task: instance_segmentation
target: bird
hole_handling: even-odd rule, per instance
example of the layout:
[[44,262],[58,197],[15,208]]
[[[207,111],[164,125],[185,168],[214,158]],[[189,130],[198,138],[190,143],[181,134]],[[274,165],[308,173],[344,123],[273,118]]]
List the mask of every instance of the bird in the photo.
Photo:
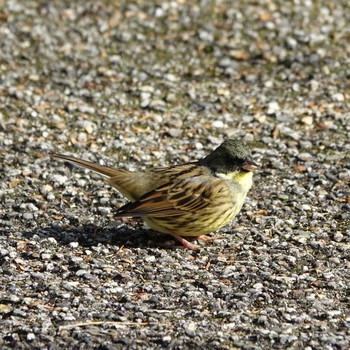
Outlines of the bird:
[[195,237],[200,238],[223,227],[233,220],[240,211],[243,205],[248,192],[252,186],[253,171],[258,167],[251,156],[250,148],[242,140],[228,139],[205,157],[193,162],[145,171],[130,171],[123,169],[104,166],[63,154],[51,153],[52,158],[66,161],[75,165],[89,169],[104,177],[107,183],[113,187],[130,201],[116,211],[115,217],[142,218],[151,228],[158,232],[170,235],[180,242],[187,249],[198,249],[199,247],[189,242],[185,237]]

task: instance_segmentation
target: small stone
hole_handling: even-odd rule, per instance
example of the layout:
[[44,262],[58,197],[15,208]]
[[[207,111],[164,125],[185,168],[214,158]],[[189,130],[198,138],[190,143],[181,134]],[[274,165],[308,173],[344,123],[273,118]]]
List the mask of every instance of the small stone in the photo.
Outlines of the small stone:
[[218,63],[219,66],[225,68],[225,67],[229,67],[232,63],[232,60],[230,58],[226,57],[225,57],[221,59]]
[[0,314],[7,314],[11,312],[12,310],[11,306],[7,304],[0,304]]
[[168,133],[171,137],[175,138],[179,138],[182,134],[182,130],[178,128],[170,128],[168,129]]
[[9,254],[8,250],[0,248],[0,257],[4,257],[8,255]]
[[27,336],[27,340],[30,341],[34,340],[36,338],[34,333],[28,333]]
[[337,257],[330,257],[329,259],[329,263],[330,262],[334,264],[338,264],[336,265],[340,264],[340,259]]
[[191,321],[190,321],[188,322],[187,322],[185,330],[188,335],[194,335],[197,328],[197,326],[195,322]]
[[261,283],[257,283],[253,285],[253,288],[257,290],[262,290],[263,288],[263,284]]
[[78,135],[77,140],[78,138],[78,141],[82,142],[86,142],[87,140],[87,134],[84,132],[80,132]]
[[230,91],[227,89],[218,89],[217,91],[218,95],[224,96],[225,97],[229,97],[230,95]]
[[297,43],[296,39],[295,39],[292,37],[288,37],[286,41],[287,41],[287,44],[289,48],[294,49],[296,48],[298,43]]
[[165,77],[168,81],[173,82],[179,81],[179,77],[173,74],[172,74],[169,73],[168,75],[167,73]]
[[32,210],[30,211],[35,212],[39,210],[33,203],[28,203],[27,205],[27,209]]
[[109,207],[98,207],[99,212],[103,215],[107,215],[111,212],[111,208]]
[[279,102],[273,101],[268,104],[267,112],[265,112],[269,115],[271,115],[275,114],[275,113],[280,111],[280,107],[278,103]]
[[154,93],[154,87],[149,85],[145,85],[140,87],[140,91],[151,93]]
[[212,125],[214,128],[222,128],[224,127],[224,123],[220,120],[217,120],[213,122]]
[[343,94],[341,93],[337,93],[332,95],[332,100],[338,102],[343,102],[345,99]]
[[199,37],[201,41],[202,40],[208,42],[213,42],[214,40],[214,38],[213,34],[203,30],[202,29],[199,33]]
[[327,311],[327,313],[329,316],[335,318],[333,317],[338,317],[342,315],[342,311],[338,310],[331,310]]
[[77,242],[70,242],[69,245],[71,248],[75,248],[79,247],[79,243]]
[[92,134],[94,130],[98,129],[97,128],[97,126],[94,122],[86,120],[82,120],[77,122],[77,125],[83,129],[89,134]]
[[298,159],[305,161],[307,161],[313,159],[313,156],[311,154],[304,152],[305,153],[301,153],[298,155]]
[[90,273],[88,271],[83,269],[79,269],[75,274],[78,276],[82,276]]
[[306,116],[302,118],[302,121],[304,124],[309,126],[313,124],[313,117],[311,116]]
[[300,90],[300,84],[296,83],[295,82],[292,86],[292,90],[295,92],[299,92]]
[[272,88],[274,86],[274,82],[270,80],[268,82],[267,80],[264,84],[265,87],[268,88]]
[[198,142],[195,143],[195,148],[198,150],[202,150],[204,148],[202,143]]
[[34,215],[31,213],[23,213],[22,215],[23,219],[28,220],[32,220],[34,219]]
[[315,80],[311,80],[310,84],[311,90],[312,91],[314,92],[318,90],[319,86],[319,82]]
[[155,262],[156,261],[156,257],[152,255],[148,256],[145,258],[145,261],[150,262]]
[[323,272],[323,277],[327,279],[329,279],[334,278],[334,274],[331,272],[325,272],[324,274]]
[[329,75],[330,74],[330,70],[328,66],[324,66],[322,67],[322,71],[325,75]]
[[313,209],[309,206],[310,205],[305,204],[304,204],[300,206],[300,210],[305,211],[309,211]]
[[41,192],[45,194],[52,191],[53,189],[53,187],[51,185],[47,184],[45,184],[45,185],[41,187]]
[[41,258],[44,260],[51,260],[52,256],[52,255],[47,253],[43,253],[42,255],[41,253]]
[[67,176],[56,174],[52,176],[52,181],[59,184],[59,185],[63,185],[66,184],[68,179]]
[[172,339],[170,335],[165,335],[167,336],[163,336],[162,341],[166,343],[170,343],[170,342]]
[[333,237],[334,241],[339,242],[341,242],[342,241],[344,237],[342,233],[338,232],[336,232]]
[[55,195],[53,193],[49,193],[46,197],[46,198],[48,201],[52,201],[55,200]]
[[9,301],[11,301],[13,303],[19,303],[21,300],[21,298],[16,295],[13,295],[13,294],[9,296]]

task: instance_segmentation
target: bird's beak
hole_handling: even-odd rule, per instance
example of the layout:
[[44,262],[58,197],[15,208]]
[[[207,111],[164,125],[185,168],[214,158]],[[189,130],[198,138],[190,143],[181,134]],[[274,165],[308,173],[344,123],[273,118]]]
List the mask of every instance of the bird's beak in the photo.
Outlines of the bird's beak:
[[247,158],[243,163],[241,167],[243,169],[247,171],[252,171],[257,170],[255,169],[259,166],[252,160],[253,159]]

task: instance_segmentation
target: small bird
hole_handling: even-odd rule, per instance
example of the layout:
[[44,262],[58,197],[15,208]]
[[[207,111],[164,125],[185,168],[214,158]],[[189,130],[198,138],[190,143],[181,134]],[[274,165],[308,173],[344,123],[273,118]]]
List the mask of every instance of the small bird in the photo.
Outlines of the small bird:
[[133,172],[122,169],[115,169],[65,155],[59,154],[52,154],[52,158],[64,160],[79,166],[87,168],[103,176],[109,184],[115,188],[131,201],[120,208],[116,213],[116,217],[140,217],[154,230],[173,236],[187,249],[195,249],[199,248],[183,237],[197,237],[208,234],[226,225],[238,214],[241,209],[247,194],[252,185],[252,171],[256,168],[256,164],[251,158],[251,152],[247,145],[241,141],[228,139],[208,155],[198,161],[149,171]]

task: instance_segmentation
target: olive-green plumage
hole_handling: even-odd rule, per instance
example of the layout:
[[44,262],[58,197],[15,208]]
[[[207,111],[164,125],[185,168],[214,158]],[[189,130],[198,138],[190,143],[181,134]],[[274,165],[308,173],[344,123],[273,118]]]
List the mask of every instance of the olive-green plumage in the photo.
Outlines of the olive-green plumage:
[[187,248],[193,249],[197,248],[182,237],[189,236],[199,236],[208,234],[224,226],[232,220],[240,211],[247,194],[252,185],[252,171],[255,164],[250,158],[250,150],[243,142],[235,140],[227,140],[206,157],[196,162],[145,172],[132,172],[121,169],[115,169],[64,155],[53,154],[53,158],[62,159],[92,170],[106,177],[106,181],[131,201],[117,211],[117,217],[141,217],[151,227],[160,232],[172,235]]

